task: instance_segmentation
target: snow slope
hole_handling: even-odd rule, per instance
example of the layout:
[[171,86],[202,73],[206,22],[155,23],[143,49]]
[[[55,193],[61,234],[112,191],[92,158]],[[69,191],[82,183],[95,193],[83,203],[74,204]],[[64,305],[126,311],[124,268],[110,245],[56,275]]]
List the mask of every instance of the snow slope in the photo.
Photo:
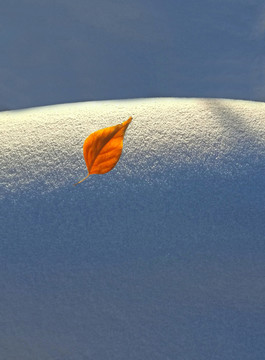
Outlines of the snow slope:
[[[214,99],[164,99],[76,103],[1,113],[0,120],[2,139],[0,145],[1,192],[0,275],[0,357],[4,359],[54,359],[58,360],[109,359],[262,359],[265,351],[265,265],[265,179],[265,103]],[[114,170],[104,175],[93,175],[77,187],[72,185],[87,174],[82,152],[83,141],[92,131],[125,121],[130,115],[133,120],[126,132],[122,157]]]

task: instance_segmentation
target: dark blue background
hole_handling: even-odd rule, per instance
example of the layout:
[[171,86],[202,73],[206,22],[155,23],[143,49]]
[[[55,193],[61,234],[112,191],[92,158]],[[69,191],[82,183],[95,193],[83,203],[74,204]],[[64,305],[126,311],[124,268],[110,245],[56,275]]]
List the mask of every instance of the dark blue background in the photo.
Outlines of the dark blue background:
[[247,99],[264,101],[265,79],[265,49],[264,45],[265,9],[263,0],[144,0],[125,1],[93,0],[11,0],[0,5],[0,110],[60,103],[93,100],[147,97],[218,97]]

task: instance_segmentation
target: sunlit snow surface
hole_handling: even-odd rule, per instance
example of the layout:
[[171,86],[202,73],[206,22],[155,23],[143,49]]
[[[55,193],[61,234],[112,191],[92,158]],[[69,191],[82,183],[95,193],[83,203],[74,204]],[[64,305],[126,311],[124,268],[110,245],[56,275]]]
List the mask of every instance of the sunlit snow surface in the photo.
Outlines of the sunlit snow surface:
[[[265,343],[265,103],[212,99],[150,99],[125,101],[93,102],[46,107],[0,114],[1,227],[0,244],[0,358],[25,360],[144,359],[197,359],[264,359]],[[115,169],[104,175],[93,175],[77,187],[72,185],[88,174],[82,152],[83,142],[90,133],[104,127],[119,124],[130,117],[134,116],[125,136],[123,154]]]

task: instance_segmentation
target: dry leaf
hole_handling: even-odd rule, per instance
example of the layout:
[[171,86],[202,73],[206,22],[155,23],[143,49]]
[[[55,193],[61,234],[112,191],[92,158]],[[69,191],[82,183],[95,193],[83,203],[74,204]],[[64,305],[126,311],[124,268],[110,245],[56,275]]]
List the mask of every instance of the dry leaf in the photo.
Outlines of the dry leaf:
[[88,171],[88,175],[82,180],[75,184],[76,185],[84,181],[89,175],[94,174],[103,174],[108,172],[113,169],[119,160],[122,152],[123,144],[123,140],[125,132],[133,117],[130,117],[129,119],[121,124],[114,126],[105,128],[97,131],[93,133],[88,137],[86,139],[83,146],[83,151],[84,157]]

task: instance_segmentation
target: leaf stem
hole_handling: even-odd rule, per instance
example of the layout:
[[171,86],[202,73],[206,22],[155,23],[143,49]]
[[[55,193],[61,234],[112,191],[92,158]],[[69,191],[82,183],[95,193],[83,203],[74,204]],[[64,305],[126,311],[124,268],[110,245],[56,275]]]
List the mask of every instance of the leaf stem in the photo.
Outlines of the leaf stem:
[[85,178],[74,184],[74,186],[75,186],[81,183],[88,178],[90,174],[88,172],[88,174]]

